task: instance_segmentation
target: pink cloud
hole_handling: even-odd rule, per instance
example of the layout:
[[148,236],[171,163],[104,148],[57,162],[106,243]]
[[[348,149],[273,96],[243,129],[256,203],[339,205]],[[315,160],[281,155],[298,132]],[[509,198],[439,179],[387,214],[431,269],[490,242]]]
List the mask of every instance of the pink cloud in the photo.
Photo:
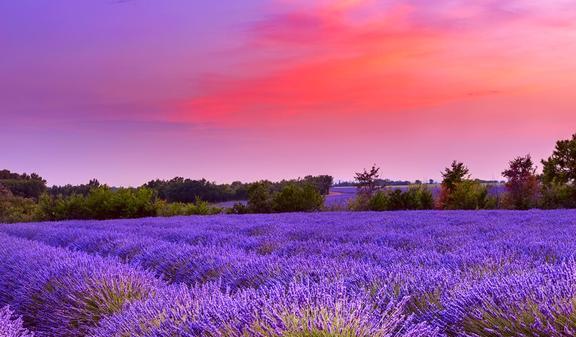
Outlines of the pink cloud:
[[[552,53],[545,53],[544,58],[537,58],[538,47],[531,46],[529,40],[535,31],[546,30],[560,42],[566,37],[556,34],[558,28],[542,23],[542,17],[525,15],[488,24],[496,11],[493,0],[454,5],[448,3],[433,15],[437,21],[433,24],[424,18],[429,8],[416,2],[397,1],[383,7],[375,2],[365,1],[317,2],[307,6],[298,1],[283,1],[290,9],[285,12],[277,13],[253,24],[248,31],[252,41],[243,52],[254,54],[256,62],[248,65],[244,76],[228,77],[224,75],[216,76],[219,81],[207,80],[202,87],[208,88],[184,103],[175,118],[179,120],[210,122],[232,125],[267,123],[287,123],[295,117],[318,116],[382,114],[388,115],[407,110],[422,110],[459,101],[468,101],[487,96],[530,94],[550,86],[538,80],[537,66],[546,66]],[[437,24],[438,20],[460,24],[467,19],[474,23],[456,28],[450,24]],[[370,8],[371,14],[359,18],[354,14]],[[536,37],[534,41],[548,43]],[[535,50],[534,54],[519,54]],[[549,74],[541,78],[554,77]]]

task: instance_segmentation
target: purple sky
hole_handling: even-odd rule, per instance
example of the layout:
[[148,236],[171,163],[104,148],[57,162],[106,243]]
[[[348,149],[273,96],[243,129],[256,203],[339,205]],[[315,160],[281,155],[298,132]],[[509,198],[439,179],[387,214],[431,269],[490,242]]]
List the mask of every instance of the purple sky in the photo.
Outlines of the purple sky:
[[576,99],[572,93],[576,80],[576,9],[570,0],[457,1],[389,0],[241,0],[202,1],[180,0],[0,0],[0,143],[0,168],[42,174],[50,184],[83,183],[94,177],[113,185],[139,185],[151,179],[181,176],[222,181],[290,178],[312,174],[332,174],[338,179],[352,178],[354,172],[375,163],[382,166],[383,176],[399,179],[437,179],[441,170],[455,158],[466,162],[476,178],[497,179],[511,158],[531,152],[538,161],[550,153],[557,139],[568,138],[576,129]]

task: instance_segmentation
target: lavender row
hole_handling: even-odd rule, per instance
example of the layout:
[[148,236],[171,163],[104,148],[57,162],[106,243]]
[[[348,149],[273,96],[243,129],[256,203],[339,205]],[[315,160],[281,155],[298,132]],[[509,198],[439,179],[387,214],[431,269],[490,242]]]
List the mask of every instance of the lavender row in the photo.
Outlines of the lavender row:
[[49,247],[35,242],[11,238],[0,234],[0,305],[9,304],[13,310],[23,317],[25,325],[34,329],[37,336],[84,336],[104,318],[121,311],[125,304],[150,297],[165,285],[148,272],[122,264],[115,260]]
[[[46,246],[25,240],[0,236],[0,303],[9,303],[23,316],[25,325],[33,328],[38,336],[182,336],[231,337],[256,336],[260,337],[293,335],[342,334],[364,337],[404,337],[441,336],[439,329],[418,321],[406,311],[407,299],[395,301],[382,295],[351,291],[341,283],[314,283],[296,282],[286,286],[272,286],[258,290],[247,290],[233,294],[222,292],[216,283],[190,289],[182,286],[166,286],[147,273],[121,264],[117,261]],[[21,321],[12,319],[12,312],[2,327],[23,337],[31,335],[21,328]]]
[[[170,283],[185,283],[193,288],[175,285],[161,288],[155,296],[136,302],[101,320],[95,336],[170,336],[176,333],[186,336],[302,336],[315,335],[303,331],[313,317],[314,329],[325,332],[322,336],[333,336],[331,323],[339,322],[345,325],[337,328],[351,336],[377,336],[421,329],[431,335],[439,333],[451,336],[574,336],[575,262],[576,213],[572,211],[550,212],[401,212],[393,214],[345,213],[302,215],[231,217],[152,219],[125,221],[39,224],[6,226],[0,229],[13,236],[26,237],[52,245],[108,256],[103,260],[126,263],[134,270],[144,267]],[[372,313],[402,322],[391,330],[383,329],[389,323],[376,321]],[[352,303],[350,307],[342,307],[342,303]]]

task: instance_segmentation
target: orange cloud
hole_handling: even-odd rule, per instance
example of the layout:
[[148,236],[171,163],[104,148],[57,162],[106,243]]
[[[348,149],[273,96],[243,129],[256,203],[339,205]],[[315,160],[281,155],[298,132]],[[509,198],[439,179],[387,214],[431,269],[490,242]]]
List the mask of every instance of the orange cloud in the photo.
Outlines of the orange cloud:
[[[215,77],[226,85],[218,85],[209,80],[204,83],[205,91],[184,104],[176,119],[236,125],[259,123],[285,123],[296,116],[328,116],[346,114],[384,114],[413,109],[424,109],[456,101],[477,99],[481,97],[534,90],[538,87],[530,69],[534,64],[529,56],[520,60],[506,48],[507,41],[492,40],[502,38],[499,29],[472,30],[448,28],[441,25],[424,24],[415,20],[420,14],[415,6],[401,2],[380,12],[375,12],[367,22],[349,17],[355,11],[372,5],[370,1],[336,1],[310,12],[296,10],[255,23],[249,31],[253,38],[248,52],[258,55],[258,61],[250,65],[246,76],[230,78],[223,76]],[[445,15],[460,20],[476,12],[471,6],[446,9]],[[506,26],[523,32],[532,28],[521,22]],[[258,76],[249,76],[260,68],[268,70]]]

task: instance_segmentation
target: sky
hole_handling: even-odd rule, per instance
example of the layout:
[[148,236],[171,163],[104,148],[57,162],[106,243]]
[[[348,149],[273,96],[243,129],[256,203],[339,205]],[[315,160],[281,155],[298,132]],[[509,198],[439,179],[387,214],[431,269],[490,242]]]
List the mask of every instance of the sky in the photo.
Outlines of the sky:
[[84,183],[93,177],[114,186],[136,186],[152,179],[179,176],[224,182],[303,177],[309,174],[331,174],[337,179],[351,179],[355,172],[375,164],[381,167],[382,176],[393,179],[438,179],[442,170],[454,159],[467,163],[474,177],[497,180],[511,158],[530,153],[537,161],[550,155],[556,140],[569,138],[576,130],[576,0],[213,0],[0,0],[0,167],[19,172],[38,172],[51,184]]

